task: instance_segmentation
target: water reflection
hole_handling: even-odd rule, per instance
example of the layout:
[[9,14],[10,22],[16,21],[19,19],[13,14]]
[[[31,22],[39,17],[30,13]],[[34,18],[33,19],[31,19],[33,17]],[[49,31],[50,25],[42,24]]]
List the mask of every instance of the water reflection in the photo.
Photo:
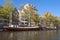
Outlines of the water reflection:
[[41,36],[39,36],[40,40],[56,40],[56,31],[43,31],[42,32],[41,31],[39,35]]
[[0,40],[60,40],[60,30],[56,31],[57,30],[51,30],[49,31],[28,31],[16,32],[0,32]]

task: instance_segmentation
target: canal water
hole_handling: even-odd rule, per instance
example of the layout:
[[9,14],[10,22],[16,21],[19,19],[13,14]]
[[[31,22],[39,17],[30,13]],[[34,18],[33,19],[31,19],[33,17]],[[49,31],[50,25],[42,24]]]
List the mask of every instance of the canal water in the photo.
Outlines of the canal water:
[[27,31],[15,32],[0,32],[0,40],[60,40],[60,30],[50,30],[48,31]]

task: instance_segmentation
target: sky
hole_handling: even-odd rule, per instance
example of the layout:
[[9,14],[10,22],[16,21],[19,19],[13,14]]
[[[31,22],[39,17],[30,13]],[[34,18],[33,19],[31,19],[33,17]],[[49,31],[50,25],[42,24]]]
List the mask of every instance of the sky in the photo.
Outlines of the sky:
[[[12,0],[13,5],[18,9],[19,9],[20,5],[23,4],[27,4],[28,3],[34,5],[38,11],[39,15],[42,16],[44,12],[50,12],[54,15],[56,16],[60,16],[60,0]],[[4,0],[0,0],[0,6],[4,4],[5,1]]]

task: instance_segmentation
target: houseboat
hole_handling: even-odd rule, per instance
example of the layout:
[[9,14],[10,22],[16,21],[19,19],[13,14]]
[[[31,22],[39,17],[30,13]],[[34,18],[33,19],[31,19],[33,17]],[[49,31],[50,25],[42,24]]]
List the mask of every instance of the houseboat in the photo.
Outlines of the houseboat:
[[4,27],[4,30],[9,31],[33,31],[40,30],[39,26],[35,26],[37,27]]

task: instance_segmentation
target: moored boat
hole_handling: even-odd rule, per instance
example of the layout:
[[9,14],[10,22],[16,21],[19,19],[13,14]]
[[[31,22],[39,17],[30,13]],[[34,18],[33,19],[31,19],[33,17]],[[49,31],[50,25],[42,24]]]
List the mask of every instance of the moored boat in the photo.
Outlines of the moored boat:
[[35,31],[40,29],[39,26],[35,26],[37,27],[5,27],[4,29],[8,31]]

